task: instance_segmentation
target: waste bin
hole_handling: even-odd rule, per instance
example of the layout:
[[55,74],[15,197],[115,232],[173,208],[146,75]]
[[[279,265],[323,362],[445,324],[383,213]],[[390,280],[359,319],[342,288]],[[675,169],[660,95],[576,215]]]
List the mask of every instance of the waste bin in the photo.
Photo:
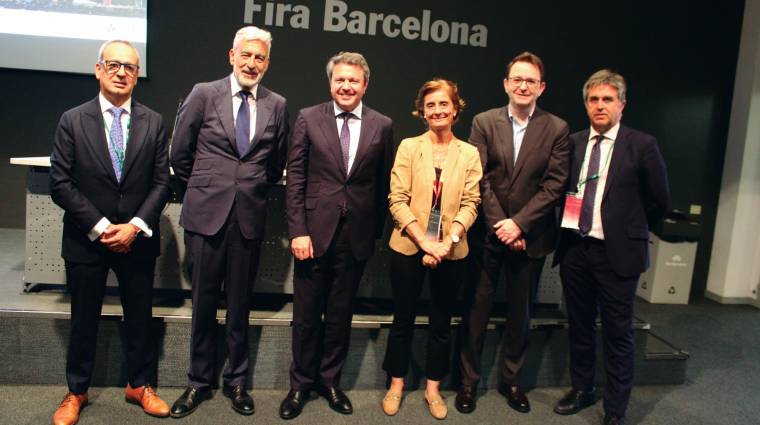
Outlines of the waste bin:
[[650,233],[650,268],[640,276],[637,295],[651,303],[682,304],[688,304],[692,278],[700,230],[700,224],[695,217],[676,211],[669,212],[664,221]]

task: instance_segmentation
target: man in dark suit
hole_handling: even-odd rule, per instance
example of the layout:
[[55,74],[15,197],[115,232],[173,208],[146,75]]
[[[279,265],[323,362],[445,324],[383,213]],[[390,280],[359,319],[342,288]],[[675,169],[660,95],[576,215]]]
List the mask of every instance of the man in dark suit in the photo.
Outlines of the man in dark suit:
[[669,192],[666,168],[654,137],[619,124],[626,101],[626,85],[622,76],[608,70],[601,70],[592,75],[584,85],[583,94],[591,128],[571,135],[571,171],[563,214],[561,240],[557,254],[569,322],[570,369],[572,389],[554,408],[557,414],[573,414],[596,401],[595,390],[596,318],[600,313],[604,345],[605,368],[607,375],[604,397],[604,423],[609,425],[622,423],[632,387],[634,362],[633,307],[639,275],[648,267],[648,232],[663,216],[669,206]]
[[253,282],[256,276],[265,223],[266,201],[269,187],[281,178],[284,165],[288,120],[285,98],[259,84],[270,63],[271,33],[255,27],[245,27],[237,32],[228,56],[233,70],[231,75],[216,81],[197,84],[184,102],[180,109],[171,150],[171,161],[175,174],[187,186],[179,224],[184,227],[186,249],[192,260],[192,286],[193,308],[191,358],[188,387],[172,407],[172,417],[181,417],[193,412],[200,402],[210,397],[216,357],[215,348],[216,313],[222,282],[226,296],[226,337],[228,357],[223,376],[223,394],[231,399],[233,409],[244,416],[254,413],[254,403],[245,386],[249,367],[248,332],[249,304]]
[[486,230],[482,253],[473,253],[482,273],[473,292],[469,311],[466,315],[461,337],[461,370],[462,382],[455,401],[456,408],[463,413],[471,413],[475,408],[476,387],[482,373],[480,360],[485,332],[491,313],[495,291],[503,268],[506,279],[506,325],[501,344],[499,392],[505,396],[509,406],[520,412],[528,412],[530,408],[528,399],[519,387],[519,377],[526,353],[532,298],[546,257],[554,249],[556,238],[556,219],[554,210],[565,186],[568,161],[568,128],[565,121],[537,107],[535,102],[545,89],[542,59],[531,53],[524,52],[513,59],[507,67],[504,88],[509,98],[509,104],[477,115],[473,121],[469,141],[479,149],[484,175],[481,181],[482,217]]
[[108,41],[101,46],[94,72],[101,88],[98,97],[64,113],[56,130],[51,161],[50,185],[52,200],[65,210],[62,243],[62,256],[65,260],[66,282],[71,294],[71,324],[66,363],[66,374],[69,391],[52,418],[55,425],[73,424],[77,422],[80,410],[88,401],[87,393],[93,371],[97,332],[108,271],[113,270],[118,280],[124,318],[126,355],[128,366],[127,400],[141,405],[147,414],[168,417],[169,408],[156,394],[154,387],[157,378],[150,372],[155,353],[150,324],[152,312],[151,306],[155,264],[160,249],[159,218],[170,194],[166,136],[162,116],[131,98],[138,76],[140,57],[128,41]]
[[389,169],[393,148],[391,119],[371,109],[361,102],[367,88],[370,74],[368,65],[362,54],[342,52],[328,60],[327,71],[332,97],[331,101],[300,110],[289,145],[287,184],[287,216],[292,253],[295,257],[294,284],[294,309],[292,342],[293,360],[290,371],[291,390],[280,406],[280,416],[290,420],[298,415],[311,389],[318,389],[328,400],[331,408],[343,414],[353,413],[351,403],[339,387],[340,374],[347,355],[354,298],[367,260],[373,252],[374,240],[381,235],[387,204],[386,198],[389,186]]

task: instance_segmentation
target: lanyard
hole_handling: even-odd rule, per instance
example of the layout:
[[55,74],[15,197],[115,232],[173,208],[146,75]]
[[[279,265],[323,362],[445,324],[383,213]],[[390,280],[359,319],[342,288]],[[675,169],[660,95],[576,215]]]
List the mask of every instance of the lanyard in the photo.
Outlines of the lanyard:
[[[127,125],[126,127],[127,133],[125,138],[123,147],[119,148],[115,145],[111,135],[111,130],[104,117],[103,121],[109,143],[112,149],[116,155],[120,168],[123,169],[125,158],[125,150],[129,140],[131,134],[130,130],[131,124],[131,115],[128,115]],[[121,125],[120,121],[117,125]],[[111,127],[114,125],[113,121]]]
[[[587,182],[601,178],[599,173],[606,169],[610,159],[612,151],[615,143],[613,139],[608,152],[604,164],[598,169],[596,174],[589,176],[587,175],[585,179],[581,181],[579,181],[576,187],[576,193],[580,193],[581,186],[585,185]],[[585,163],[586,158],[584,153],[584,157],[579,170],[579,174],[583,171],[583,167]],[[603,140],[596,141],[600,144],[599,148],[601,149],[601,144]],[[593,144],[592,147],[593,150]]]

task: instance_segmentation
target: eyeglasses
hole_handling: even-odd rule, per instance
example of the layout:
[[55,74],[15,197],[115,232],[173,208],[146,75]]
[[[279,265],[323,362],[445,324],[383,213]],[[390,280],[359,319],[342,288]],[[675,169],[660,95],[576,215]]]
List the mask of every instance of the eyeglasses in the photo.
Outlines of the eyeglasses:
[[511,84],[515,87],[521,87],[524,82],[527,87],[533,89],[537,87],[541,81],[536,79],[519,77],[509,77],[508,79]]
[[132,77],[136,76],[138,72],[140,67],[136,64],[126,63],[114,60],[105,60],[99,62],[105,69],[108,74],[112,75],[118,73],[122,66],[124,70],[128,76]]

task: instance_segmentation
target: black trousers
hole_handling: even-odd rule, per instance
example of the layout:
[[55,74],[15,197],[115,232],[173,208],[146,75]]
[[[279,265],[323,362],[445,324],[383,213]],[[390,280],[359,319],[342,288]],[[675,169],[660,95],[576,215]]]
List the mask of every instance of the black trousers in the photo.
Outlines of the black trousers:
[[529,326],[532,304],[532,298],[538,283],[545,258],[530,259],[524,251],[513,252],[493,235],[488,235],[483,245],[482,255],[476,255],[475,259],[479,262],[480,277],[471,296],[469,311],[465,316],[462,328],[460,355],[460,368],[463,385],[476,386],[482,376],[481,359],[486,329],[491,315],[497,285],[503,268],[506,282],[506,325],[501,341],[500,372],[501,382],[511,386],[518,386],[520,371],[524,363],[528,340]]
[[390,266],[390,276],[394,306],[393,324],[390,330],[383,368],[391,377],[404,377],[407,372],[411,356],[416,310],[426,275],[428,275],[431,300],[426,357],[426,375],[428,379],[440,381],[449,373],[450,353],[451,315],[454,309],[460,285],[463,279],[466,265],[466,260],[444,261],[435,269],[430,269],[422,265],[422,253],[409,256],[391,251]]
[[587,237],[582,238],[565,230],[563,237],[571,240],[560,265],[560,272],[567,309],[569,324],[570,371],[573,389],[588,390],[594,386],[595,378],[596,332],[595,326],[597,315],[601,316],[606,382],[604,397],[604,409],[606,413],[624,417],[633,384],[634,358],[633,309],[639,276],[619,276],[612,270],[603,241]]
[[66,261],[65,265],[67,285],[71,294],[71,325],[66,364],[66,374],[69,390],[76,394],[86,393],[89,388],[94,365],[97,333],[108,271],[112,269],[116,275],[118,281],[124,320],[124,332],[129,385],[136,387],[148,384],[155,385],[156,378],[152,374],[151,366],[155,353],[155,344],[150,325],[152,314],[152,293],[155,264],[155,258],[136,260],[127,254],[110,254],[102,261],[95,263],[78,263]]
[[290,368],[291,387],[295,390],[302,391],[311,390],[316,384],[328,387],[339,386],[340,377],[348,352],[354,301],[366,262],[358,260],[354,257],[350,246],[349,235],[342,220],[337,229],[330,246],[323,256],[303,261],[295,260],[294,277],[294,294],[292,340],[293,361]]
[[216,348],[217,306],[223,283],[226,300],[226,322],[225,329],[228,358],[223,374],[224,384],[229,386],[244,385],[249,369],[249,351],[248,336],[250,299],[259,261],[261,239],[245,239],[240,232],[236,208],[233,207],[226,222],[217,234],[210,237],[185,231],[186,250],[191,254],[192,268],[192,311],[191,364],[188,372],[189,386],[196,388],[203,388],[212,385],[216,360]]

